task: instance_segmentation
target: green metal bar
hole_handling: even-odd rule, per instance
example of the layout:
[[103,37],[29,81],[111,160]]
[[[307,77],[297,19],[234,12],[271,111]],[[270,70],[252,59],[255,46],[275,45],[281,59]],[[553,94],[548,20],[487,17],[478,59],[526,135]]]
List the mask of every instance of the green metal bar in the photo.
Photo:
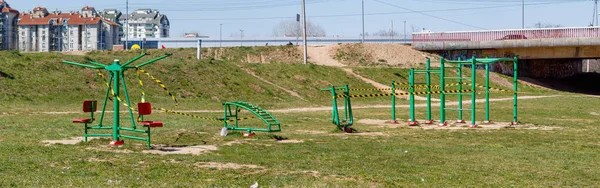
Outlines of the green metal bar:
[[341,126],[340,121],[338,107],[337,103],[336,94],[335,90],[336,91],[335,87],[332,87],[331,89],[333,101],[333,108],[332,119],[333,123],[337,125],[339,128],[340,124]]
[[514,64],[513,76],[514,94],[514,99],[513,104],[514,102],[513,109],[514,107],[513,114],[513,124],[518,124],[517,114],[518,106],[518,93],[517,95],[518,89],[518,57],[515,57],[514,60],[513,64]]
[[139,133],[148,133],[144,130],[136,129],[128,128],[120,127],[120,130],[129,131]]
[[104,67],[100,67],[89,65],[79,63],[75,62],[72,62],[64,60],[62,62],[66,64],[74,65],[88,68],[95,69],[104,69]]
[[[445,117],[445,93],[441,92],[440,95],[440,124],[445,125],[446,120]],[[445,61],[443,57],[442,57],[440,61],[440,89],[441,91],[445,91]]]
[[223,103],[224,111],[224,116],[223,118],[224,122],[223,120],[224,124],[224,128],[229,128],[228,123],[226,120],[228,119],[227,110],[228,112],[227,108],[228,110],[228,104]]
[[108,129],[112,129],[112,127],[104,126],[100,127],[102,126],[97,126],[95,127],[88,127],[88,129],[95,130],[101,130]]
[[87,137],[110,137],[113,135],[111,134],[88,134]]
[[[351,99],[349,97],[345,97],[346,102],[348,111],[347,110],[348,116],[348,120],[346,124],[346,127],[354,125],[353,124],[353,116],[351,103]],[[348,85],[346,85],[346,95],[350,95]]]
[[137,65],[136,67],[140,68],[147,65],[151,64],[155,62],[163,59],[168,57],[172,55],[173,54],[169,53],[167,54],[166,54],[157,58],[151,60],[141,64]]
[[[427,58],[426,63],[426,70],[428,71],[426,74],[426,83],[427,87],[426,91],[429,93],[426,95],[427,99],[427,121],[430,122],[432,121],[432,117],[431,102],[431,72],[432,74],[431,65],[430,67],[431,62],[429,58]],[[437,72],[439,73],[439,69]]]
[[147,147],[150,148],[151,148],[151,128],[149,127],[147,127]]
[[[344,100],[344,117],[343,122],[348,122],[349,118],[348,115],[349,117],[348,110],[348,101],[346,100]],[[349,89],[348,85],[345,85],[344,88],[345,90],[344,91],[346,95],[349,95]]]
[[120,137],[127,138],[127,139],[131,139],[143,141],[147,141],[149,139],[147,138],[138,137],[134,136],[124,135],[120,135]]
[[88,133],[88,124],[86,123],[84,123],[84,142],[87,142],[88,140],[88,135],[87,137]]
[[103,105],[102,112],[100,118],[100,120],[98,126],[102,127],[102,125],[105,113],[107,103],[109,96],[109,95],[111,88],[109,86],[112,84],[113,80],[113,76],[111,73],[110,77],[109,84],[108,84],[104,100]]
[[472,108],[471,113],[472,118],[471,122],[471,126],[475,126],[476,124],[476,88],[477,90],[476,83],[476,60],[474,56],[473,55],[471,67],[472,75],[471,74],[472,81],[471,79],[472,85],[473,94],[471,97],[471,110]]
[[416,122],[415,111],[415,98],[414,91],[415,93],[414,84],[414,69],[411,68],[409,72],[409,84],[410,90],[409,88],[410,95],[409,93],[410,105],[410,118],[409,122]]
[[122,67],[125,67],[134,62],[138,60],[147,55],[146,53],[143,53],[138,56],[128,61],[124,64],[123,63]]
[[113,115],[114,119],[113,130],[113,141],[119,141],[119,135],[120,111],[120,105],[117,99],[117,96],[119,96],[120,86],[119,82],[120,71],[111,71],[111,74],[113,74],[114,84],[113,88],[114,92],[114,101],[113,99],[114,107],[114,111]]
[[391,121],[392,123],[396,122],[396,98],[395,94],[396,92],[395,90],[396,86],[395,88],[396,82],[394,81],[392,81],[392,86],[391,84],[392,91],[391,89],[392,97],[391,95],[392,107],[392,116]]
[[489,64],[486,64],[485,67],[485,72],[486,70],[485,77],[485,87],[486,91],[485,98],[485,121],[488,122],[490,121],[490,117],[489,100],[490,95],[489,90],[490,92],[489,83]]
[[93,65],[99,66],[105,68],[108,66],[101,63],[90,61],[88,62],[91,64],[95,64]]
[[128,106],[127,110],[128,110],[133,129],[136,129],[136,123],[134,118],[133,113],[131,109],[131,104],[129,96],[127,89],[127,87],[124,74],[125,73],[121,72],[121,79],[123,83],[123,87],[126,100]]
[[[457,72],[458,76],[458,80],[456,80],[460,83],[463,81],[462,76],[462,64],[458,64]],[[458,95],[458,108],[461,109],[463,108],[463,95]],[[458,120],[464,120],[463,117],[463,113],[464,112],[460,111],[458,113]],[[463,89],[462,84],[459,84],[458,86],[458,90],[462,90]],[[461,93],[457,93],[459,94],[463,94],[462,91]]]

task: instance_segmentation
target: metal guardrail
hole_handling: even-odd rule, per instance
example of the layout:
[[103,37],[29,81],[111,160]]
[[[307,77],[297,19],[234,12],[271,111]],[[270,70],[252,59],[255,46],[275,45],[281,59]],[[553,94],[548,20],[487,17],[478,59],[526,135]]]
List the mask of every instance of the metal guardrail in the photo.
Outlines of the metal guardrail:
[[532,29],[504,30],[473,31],[453,32],[427,33],[414,33],[412,39],[413,39],[412,43],[439,42],[456,42],[479,41],[509,40],[532,39],[543,39],[576,38],[600,37],[600,27],[578,27],[574,28],[554,28]]

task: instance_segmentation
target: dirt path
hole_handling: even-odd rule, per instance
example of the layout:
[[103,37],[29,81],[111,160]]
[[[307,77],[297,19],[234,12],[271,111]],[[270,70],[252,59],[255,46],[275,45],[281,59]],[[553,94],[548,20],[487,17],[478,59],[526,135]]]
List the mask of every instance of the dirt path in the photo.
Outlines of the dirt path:
[[296,92],[290,90],[282,87],[271,82],[255,74],[255,73],[248,69],[246,69],[240,66],[238,66],[238,67],[254,77],[264,82],[280,89],[286,92],[291,95],[300,99],[306,101],[305,99]]
[[307,53],[311,61],[315,63],[315,64],[328,66],[339,67],[343,67],[347,65],[345,65],[332,58],[332,53],[330,53],[334,50],[335,46],[336,45],[327,45],[323,46],[308,46],[308,51]]

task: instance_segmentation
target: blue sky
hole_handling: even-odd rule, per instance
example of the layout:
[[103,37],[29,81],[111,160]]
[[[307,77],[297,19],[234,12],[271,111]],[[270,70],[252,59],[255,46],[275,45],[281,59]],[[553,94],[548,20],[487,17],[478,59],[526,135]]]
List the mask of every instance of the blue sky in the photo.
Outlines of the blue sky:
[[[403,35],[404,29],[403,22],[406,21],[407,32],[423,28],[434,31],[453,31],[491,29],[510,29],[521,28],[521,0],[365,0],[365,31],[371,33],[384,29],[390,30],[392,21],[394,21],[394,30]],[[139,8],[153,8],[168,16],[171,21],[171,37],[181,36],[185,32],[196,32],[213,37],[219,37],[219,25],[223,23],[223,36],[238,35],[242,28],[246,37],[263,37],[272,35],[274,26],[283,21],[295,21],[295,13],[301,13],[301,0],[129,0],[130,6],[130,11]],[[326,31],[328,36],[358,36],[361,32],[361,0],[307,0],[307,16],[310,21],[323,27]],[[592,21],[593,9],[593,0],[526,0],[525,27],[531,27],[538,22],[557,24],[569,27],[587,26]],[[93,0],[6,0],[12,7],[20,11],[30,10],[37,6],[42,6],[52,10],[78,10],[87,5],[92,6],[99,10],[106,8],[116,8],[125,12],[125,0],[105,0],[101,1]]]

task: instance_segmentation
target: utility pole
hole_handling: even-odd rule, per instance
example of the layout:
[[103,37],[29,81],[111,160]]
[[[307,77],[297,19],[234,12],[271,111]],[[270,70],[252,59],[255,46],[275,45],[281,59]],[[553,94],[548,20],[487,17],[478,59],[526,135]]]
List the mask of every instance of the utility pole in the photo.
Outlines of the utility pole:
[[302,5],[303,23],[303,33],[304,57],[304,64],[307,64],[307,57],[307,26],[306,17],[305,0],[302,0]]
[[365,31],[364,16],[364,0],[362,0],[362,38],[361,43],[364,43],[365,37]]
[[129,7],[128,0],[126,0],[126,25],[125,23],[126,27],[126,31],[127,30],[125,34],[126,37],[125,50],[128,50],[129,49],[128,45],[129,31]]
[[240,46],[243,46],[243,34],[244,30],[242,29],[240,29],[241,34],[240,35],[241,40],[240,41]]
[[391,36],[392,42],[393,44],[394,36],[394,22],[395,21],[391,20]]
[[598,9],[598,0],[594,0],[595,2],[595,10],[594,8],[595,12],[594,13],[596,22],[596,26],[599,26],[599,21],[598,21],[599,19],[598,14],[599,16]]
[[525,0],[522,0],[522,29],[526,28],[525,27]]
[[404,40],[408,39],[407,38],[406,25],[406,21],[404,21]]
[[220,38],[219,43],[220,45],[218,46],[222,47],[222,25],[224,24],[220,24],[220,32],[219,36]]

